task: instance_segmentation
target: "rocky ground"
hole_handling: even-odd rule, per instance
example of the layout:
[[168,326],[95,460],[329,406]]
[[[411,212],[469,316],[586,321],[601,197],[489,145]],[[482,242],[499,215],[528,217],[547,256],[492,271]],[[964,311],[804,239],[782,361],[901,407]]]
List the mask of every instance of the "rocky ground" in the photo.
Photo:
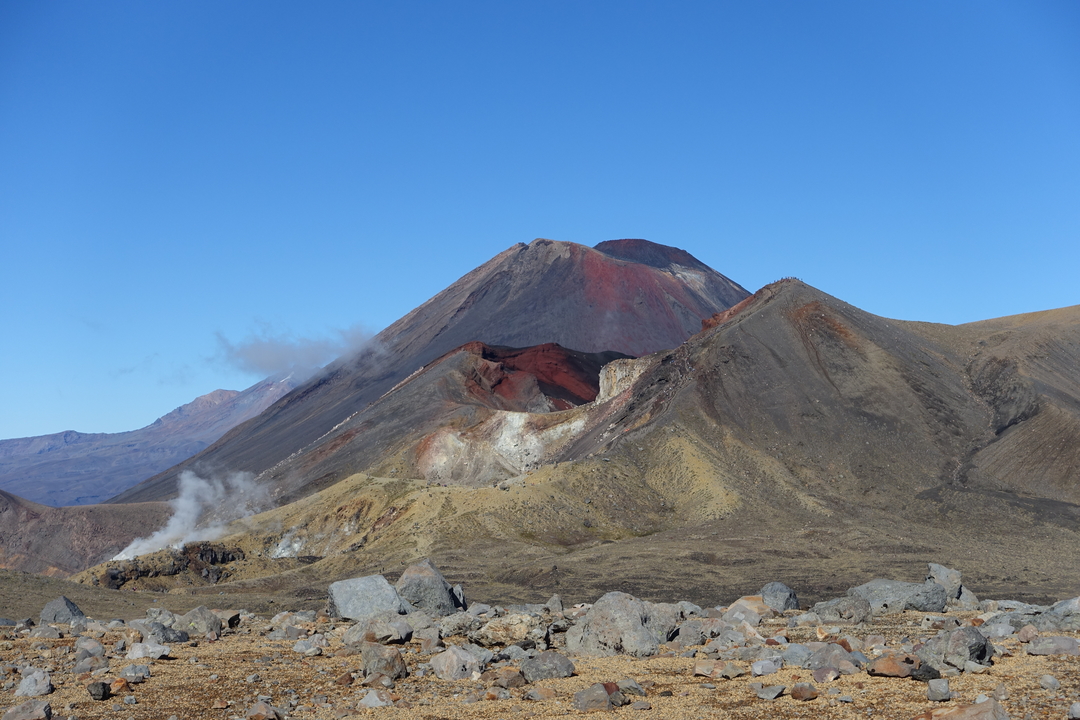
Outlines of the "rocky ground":
[[593,711],[643,718],[1063,718],[1080,716],[1080,597],[1046,606],[974,598],[956,572],[932,564],[925,584],[875,580],[830,601],[802,608],[794,591],[776,582],[725,607],[702,608],[690,603],[650,603],[616,591],[588,605],[565,608],[557,596],[541,604],[498,607],[467,601],[463,589],[451,586],[430,562],[409,567],[394,586],[378,575],[331,584],[326,610],[268,614],[196,608],[182,615],[152,606],[140,617],[87,619],[70,600],[51,601],[34,620],[0,621],[0,675],[2,720],[53,716],[86,719],[288,718],[330,720],[355,715],[394,718],[548,718]]

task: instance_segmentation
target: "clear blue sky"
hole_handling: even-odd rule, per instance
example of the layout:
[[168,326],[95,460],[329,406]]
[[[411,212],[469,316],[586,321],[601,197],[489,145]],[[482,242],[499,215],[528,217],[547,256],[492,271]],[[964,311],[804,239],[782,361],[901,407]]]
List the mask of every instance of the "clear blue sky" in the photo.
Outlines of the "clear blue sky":
[[546,237],[589,244],[620,237],[642,237],[683,248],[751,290],[790,274],[882,316],[955,323],[1080,303],[1080,2],[579,2],[53,2],[0,0],[0,439],[54,432],[131,430],[214,388],[246,388],[261,372],[237,363],[254,338],[282,346],[332,348],[344,331],[377,331],[491,256],[517,242]]

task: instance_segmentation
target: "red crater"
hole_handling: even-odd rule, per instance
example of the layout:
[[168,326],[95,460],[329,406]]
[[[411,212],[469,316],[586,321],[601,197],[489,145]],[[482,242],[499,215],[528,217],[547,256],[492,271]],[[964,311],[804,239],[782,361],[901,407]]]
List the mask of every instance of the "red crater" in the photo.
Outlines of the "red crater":
[[515,406],[523,406],[529,402],[536,386],[551,402],[556,409],[563,410],[593,401],[599,393],[599,370],[608,362],[629,356],[617,352],[587,353],[570,350],[555,343],[548,343],[525,348],[492,346],[479,342],[470,342],[454,351],[470,353],[488,362],[480,371],[490,392],[508,401]]

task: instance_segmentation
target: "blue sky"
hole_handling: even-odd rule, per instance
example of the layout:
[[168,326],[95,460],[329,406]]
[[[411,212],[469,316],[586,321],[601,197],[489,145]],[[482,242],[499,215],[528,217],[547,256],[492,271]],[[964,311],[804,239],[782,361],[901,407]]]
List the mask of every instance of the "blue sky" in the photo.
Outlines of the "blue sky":
[[955,323],[1080,303],[1080,4],[1073,2],[764,2],[760,3],[510,2],[49,2],[0,0],[0,439],[61,431],[114,432],[138,427],[218,386],[239,389],[258,381],[261,369],[236,361],[254,341],[330,352],[364,331],[377,331],[491,256],[517,242],[544,237],[587,243],[639,236],[682,248],[750,289],[791,274],[868,311],[891,317]]

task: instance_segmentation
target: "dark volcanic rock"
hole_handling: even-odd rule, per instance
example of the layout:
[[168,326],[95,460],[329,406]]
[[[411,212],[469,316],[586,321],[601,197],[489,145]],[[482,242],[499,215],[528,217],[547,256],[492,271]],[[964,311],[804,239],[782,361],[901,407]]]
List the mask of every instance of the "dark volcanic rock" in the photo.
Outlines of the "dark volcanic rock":
[[546,679],[570,677],[575,673],[575,665],[570,659],[554,651],[545,651],[540,653],[535,657],[522,662],[520,668],[522,674],[527,682],[531,683]]
[[783,612],[787,610],[795,610],[799,609],[799,602],[796,593],[789,587],[783,583],[774,581],[767,584],[761,589],[759,593],[764,603],[778,612]]
[[67,598],[62,596],[47,603],[40,613],[40,621],[42,625],[53,623],[62,624],[69,624],[75,621],[85,620],[86,617],[76,604]]

